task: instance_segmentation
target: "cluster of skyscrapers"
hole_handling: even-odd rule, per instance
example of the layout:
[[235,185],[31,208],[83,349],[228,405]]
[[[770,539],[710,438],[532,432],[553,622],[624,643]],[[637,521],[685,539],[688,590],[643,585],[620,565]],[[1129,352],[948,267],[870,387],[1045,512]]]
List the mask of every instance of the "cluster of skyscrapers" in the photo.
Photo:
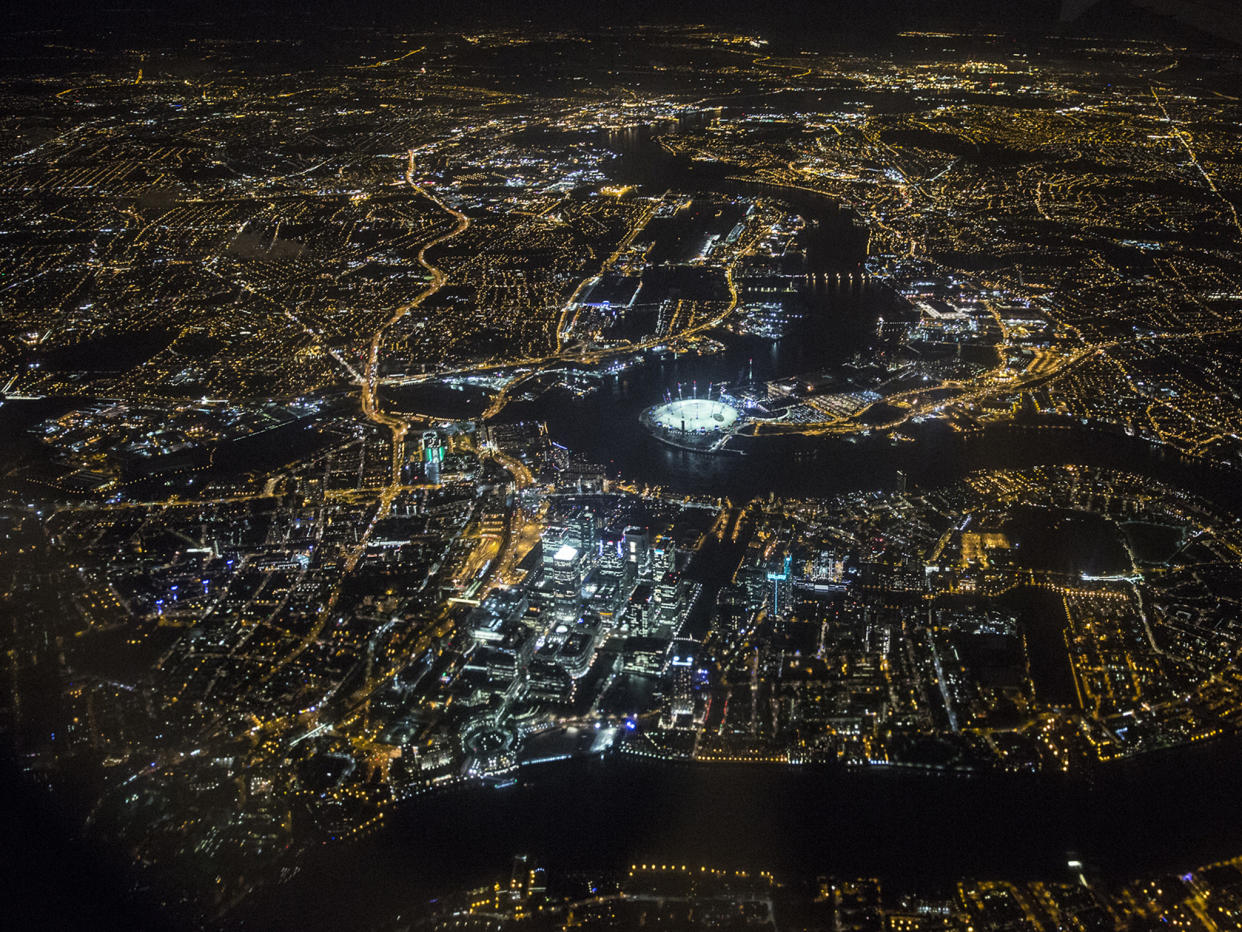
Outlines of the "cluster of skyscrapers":
[[586,618],[610,629],[633,636],[673,638],[677,633],[689,606],[690,586],[681,571],[677,547],[664,536],[652,537],[648,527],[627,526],[618,534],[601,527],[598,514],[590,507],[581,507],[566,522],[548,525],[542,536],[542,572],[532,584],[532,601],[551,615],[553,635],[560,626],[573,626]]

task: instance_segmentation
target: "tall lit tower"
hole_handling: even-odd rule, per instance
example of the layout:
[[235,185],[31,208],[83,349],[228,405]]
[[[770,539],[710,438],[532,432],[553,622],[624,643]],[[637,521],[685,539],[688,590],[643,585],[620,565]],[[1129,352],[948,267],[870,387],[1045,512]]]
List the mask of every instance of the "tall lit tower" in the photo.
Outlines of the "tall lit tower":
[[575,545],[590,558],[596,557],[598,549],[598,529],[596,515],[590,507],[583,507],[572,519],[571,532]]
[[626,528],[623,533],[623,547],[628,568],[636,578],[649,579],[651,575],[650,540],[649,531],[644,527],[631,526]]
[[788,599],[791,575],[792,557],[786,554],[780,570],[767,572],[767,578],[771,586],[771,596],[770,611],[773,616],[780,617]]
[[422,432],[420,446],[420,451],[423,464],[424,476],[429,483],[437,485],[440,483],[440,467],[444,457],[444,448],[436,431],[431,430]]
[[569,624],[577,619],[581,605],[581,593],[583,578],[583,564],[582,553],[570,543],[564,543],[553,556],[553,584],[555,617],[558,622]]

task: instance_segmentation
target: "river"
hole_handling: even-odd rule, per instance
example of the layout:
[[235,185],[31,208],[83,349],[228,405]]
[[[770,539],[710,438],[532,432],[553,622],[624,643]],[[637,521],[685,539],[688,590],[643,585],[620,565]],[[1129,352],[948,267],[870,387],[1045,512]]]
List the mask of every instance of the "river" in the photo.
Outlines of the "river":
[[381,831],[359,842],[316,849],[290,884],[261,893],[248,913],[259,920],[278,917],[280,927],[317,928],[346,927],[417,906],[438,894],[505,876],[511,856],[524,852],[559,877],[571,871],[624,869],[633,863],[673,863],[772,871],[780,880],[799,881],[826,874],[881,877],[889,890],[941,892],[961,878],[1068,879],[1067,858],[1081,858],[1094,876],[1123,879],[1160,871],[1181,871],[1215,858],[1235,855],[1242,846],[1242,802],[1233,779],[1242,763],[1242,747],[1219,744],[1145,758],[1105,769],[1090,779],[1026,775],[954,776],[879,769],[863,772],[786,766],[650,763],[616,755],[600,760],[572,760],[525,768],[518,785],[500,789],[472,785],[425,797],[398,810]]

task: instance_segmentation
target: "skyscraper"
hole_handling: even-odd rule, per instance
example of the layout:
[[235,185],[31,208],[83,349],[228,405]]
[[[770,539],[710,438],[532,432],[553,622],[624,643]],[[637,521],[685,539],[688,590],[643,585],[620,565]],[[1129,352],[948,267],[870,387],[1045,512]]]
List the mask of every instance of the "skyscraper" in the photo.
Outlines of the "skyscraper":
[[792,557],[786,554],[778,570],[768,570],[767,577],[770,588],[770,600],[768,607],[770,614],[779,617],[787,610],[792,581]]
[[647,528],[632,526],[626,528],[623,534],[623,543],[628,571],[632,571],[637,578],[644,579],[651,579],[650,535]]
[[581,594],[583,578],[583,553],[570,543],[563,543],[555,553],[553,559],[553,568],[554,608],[556,621],[568,624],[577,619],[581,605]]
[[444,457],[444,449],[436,431],[431,430],[422,432],[420,443],[420,449],[423,466],[424,476],[427,482],[437,485],[440,483],[440,467]]
[[597,553],[598,533],[598,527],[595,512],[589,507],[583,507],[573,518],[570,527],[572,542],[583,552],[593,558]]

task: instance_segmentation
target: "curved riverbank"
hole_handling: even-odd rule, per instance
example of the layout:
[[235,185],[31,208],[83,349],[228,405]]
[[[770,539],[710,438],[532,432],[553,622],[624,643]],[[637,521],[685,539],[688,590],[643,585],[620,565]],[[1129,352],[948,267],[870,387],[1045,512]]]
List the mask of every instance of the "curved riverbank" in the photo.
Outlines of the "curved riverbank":
[[426,795],[395,810],[380,831],[357,842],[318,848],[291,884],[260,894],[249,912],[258,921],[280,909],[281,927],[329,928],[416,907],[434,895],[503,874],[512,855],[526,852],[552,872],[622,869],[633,863],[682,863],[770,871],[785,881],[825,875],[882,877],[887,889],[940,890],[963,878],[1067,879],[1066,860],[1079,857],[1093,874],[1118,880],[1187,867],[1242,850],[1242,799],[1234,792],[1235,775],[1242,763],[1242,742],[1232,740],[1103,766],[1088,777],[1020,774],[946,775],[880,768],[859,771],[828,767],[655,762],[615,754],[602,759],[573,759],[521,768],[517,784],[500,789],[473,783]]

